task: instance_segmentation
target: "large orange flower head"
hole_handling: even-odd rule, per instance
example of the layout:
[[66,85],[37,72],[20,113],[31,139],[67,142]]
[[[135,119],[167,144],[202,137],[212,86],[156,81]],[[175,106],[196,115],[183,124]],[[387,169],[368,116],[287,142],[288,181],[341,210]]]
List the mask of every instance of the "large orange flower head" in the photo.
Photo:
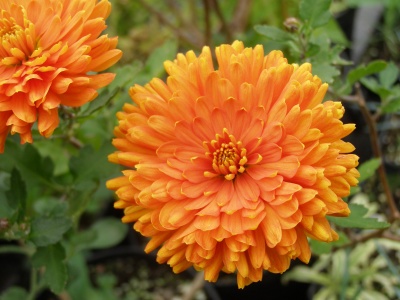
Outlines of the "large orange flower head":
[[111,5],[108,0],[0,0],[0,36],[1,40],[0,49],[0,153],[4,151],[4,143],[9,132],[13,134],[18,133],[21,138],[21,143],[32,142],[31,129],[36,120],[39,133],[46,137],[50,136],[59,123],[58,110],[60,105],[77,107],[94,99],[97,95],[97,89],[110,83],[114,79],[114,74],[94,74],[93,72],[103,71],[118,61],[122,54],[120,50],[115,49],[117,42],[117,38],[110,38],[106,35],[100,35],[106,27],[105,20],[111,11]]
[[210,49],[205,46],[198,57],[191,51],[178,55],[176,60],[164,62],[168,76],[166,83],[156,78],[143,87],[136,85],[129,90],[134,104],[125,104],[123,111],[118,113],[119,124],[115,129],[114,146],[119,150],[109,156],[110,161],[127,167],[122,176],[108,181],[108,188],[116,191],[115,207],[124,209],[123,222],[134,222],[134,229],[150,239],[144,251],[149,252],[159,247],[157,258],[158,263],[168,263],[176,274],[193,265],[197,270],[204,270],[206,281],[216,281],[220,272],[236,273],[239,288],[262,279],[264,269],[279,274],[288,269],[291,259],[297,258],[307,263],[311,255],[307,237],[328,243],[338,238],[325,216],[349,216],[348,205],[341,199],[349,194],[350,186],[356,185],[358,157],[349,153],[354,150],[353,144],[341,140],[355,129],[354,124],[343,124],[340,120],[345,112],[341,103],[330,101],[322,102],[328,86],[311,73],[311,65],[307,63],[301,65],[289,64],[280,51],[273,51],[264,57],[263,47],[245,48],[241,42],[236,41],[231,45],[222,45],[215,50],[219,68],[214,70]]

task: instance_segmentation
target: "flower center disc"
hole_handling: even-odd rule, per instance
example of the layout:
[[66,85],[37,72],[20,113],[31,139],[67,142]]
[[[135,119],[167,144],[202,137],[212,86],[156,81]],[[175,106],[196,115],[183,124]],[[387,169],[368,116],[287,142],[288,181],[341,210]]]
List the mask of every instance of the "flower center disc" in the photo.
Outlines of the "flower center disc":
[[15,30],[16,30],[16,24],[12,22],[9,19],[3,18],[0,21],[0,37],[3,38],[3,36],[12,35],[13,35]]
[[246,150],[243,146],[242,141],[236,141],[235,136],[226,134],[228,133],[224,129],[224,138],[217,134],[216,136],[216,140],[212,140],[209,148],[210,152],[206,153],[212,158],[212,167],[215,172],[214,175],[224,175],[225,179],[229,180],[233,180],[238,173],[243,173],[245,170],[245,164],[247,163]]
[[22,7],[17,8],[16,16],[12,17],[9,13],[3,10],[0,10],[0,59],[3,66],[13,66],[19,64],[29,56],[36,40],[35,39],[33,33],[35,29],[33,25],[26,17],[26,13]]

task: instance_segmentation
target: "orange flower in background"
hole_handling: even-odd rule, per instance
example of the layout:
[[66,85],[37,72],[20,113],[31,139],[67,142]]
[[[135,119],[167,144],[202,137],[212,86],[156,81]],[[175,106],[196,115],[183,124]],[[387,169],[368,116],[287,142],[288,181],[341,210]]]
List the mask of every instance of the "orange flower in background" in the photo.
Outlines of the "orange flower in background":
[[168,76],[166,83],[156,78],[143,87],[136,85],[129,90],[134,104],[125,104],[123,111],[118,113],[119,124],[115,129],[114,146],[119,150],[108,157],[110,161],[127,167],[122,176],[108,181],[107,188],[115,190],[118,198],[114,206],[124,210],[123,222],[134,222],[134,229],[150,239],[144,251],[149,252],[159,247],[157,258],[158,263],[168,263],[177,274],[193,265],[197,270],[204,270],[206,281],[216,281],[220,272],[236,273],[239,288],[262,279],[264,269],[279,274],[288,269],[291,260],[297,258],[307,263],[311,255],[307,237],[328,243],[338,238],[325,216],[348,216],[350,212],[342,197],[348,196],[350,187],[356,185],[358,157],[349,153],[354,150],[353,145],[341,140],[355,129],[354,124],[343,124],[340,120],[345,112],[341,102],[328,101],[321,104],[328,87],[318,77],[311,74],[311,65],[307,63],[300,66],[289,64],[280,51],[273,51],[264,57],[263,47],[245,48],[239,41],[217,47],[216,52],[219,68],[214,70],[210,49],[206,46],[198,57],[191,51],[185,55],[179,54],[174,62],[164,62]]
[[58,110],[59,105],[78,107],[94,99],[97,95],[96,90],[109,84],[114,79],[114,74],[109,73],[103,74],[87,73],[103,71],[118,61],[122,54],[120,50],[115,49],[117,42],[117,38],[110,38],[106,35],[100,35],[106,27],[105,20],[111,12],[111,5],[108,0],[10,0],[0,2],[0,36],[1,40],[0,49],[0,152],[4,151],[5,140],[9,132],[13,134],[18,133],[21,138],[21,143],[32,142],[32,136],[31,131],[32,125],[36,122],[40,134],[46,137],[50,136],[59,123]]

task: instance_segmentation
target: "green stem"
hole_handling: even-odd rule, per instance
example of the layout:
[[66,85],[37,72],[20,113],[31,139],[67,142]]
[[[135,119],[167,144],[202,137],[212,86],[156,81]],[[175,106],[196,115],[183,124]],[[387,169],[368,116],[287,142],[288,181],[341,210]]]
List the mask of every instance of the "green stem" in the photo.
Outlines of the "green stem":
[[395,220],[400,218],[400,213],[397,207],[392,194],[387,177],[383,159],[383,155],[380,147],[378,133],[374,120],[366,105],[366,102],[364,98],[359,84],[357,82],[356,86],[356,100],[363,116],[367,124],[369,130],[372,147],[373,152],[375,157],[381,159],[381,163],[378,169],[378,174],[386,196],[386,199],[388,203],[391,215],[389,217],[389,222],[391,223]]
[[[388,216],[388,220],[391,224],[396,220],[400,220],[400,213],[398,209],[391,191],[386,172],[383,159],[383,155],[380,146],[377,128],[374,116],[372,116],[366,105],[366,102],[361,90],[359,83],[356,83],[355,87],[356,89],[356,96],[339,96],[341,100],[351,102],[357,104],[361,112],[368,127],[369,131],[371,144],[373,153],[375,157],[381,159],[381,163],[378,169],[378,175],[382,185],[390,211],[390,216]],[[332,92],[336,95],[338,94]],[[380,230],[379,232],[384,232]]]
[[345,250],[346,255],[345,260],[345,266],[343,277],[342,275],[340,294],[340,300],[345,300],[346,298],[346,292],[348,288],[349,284],[349,276],[350,278],[349,271],[349,259],[350,249],[348,246]]
[[204,12],[205,31],[205,44],[210,46],[211,42],[212,33],[211,30],[210,9],[210,1],[208,0],[203,0]]
[[[36,296],[44,287],[43,281],[38,283],[38,271],[32,265],[31,269],[30,280],[30,289],[29,294],[27,300],[36,300]],[[28,256],[32,256],[34,252],[34,249],[30,247],[26,246],[11,245],[8,245],[0,247],[0,254],[13,253],[19,254],[23,254]]]
[[8,245],[6,246],[1,246],[0,249],[0,254],[10,253],[23,254],[25,255],[30,256],[33,254],[32,249],[26,248],[28,247],[13,245]]
[[82,198],[83,200],[84,201],[80,202],[80,206],[73,212],[72,217],[73,222],[77,225],[79,222],[80,217],[86,209],[92,198],[91,196],[96,192],[99,186],[99,183],[97,182],[96,186],[91,190],[89,192],[84,194]]
[[308,41],[310,34],[308,24],[303,24],[299,31],[297,32],[298,38],[298,45],[299,43],[301,53],[300,54],[300,60],[303,64],[306,61],[307,55],[306,56],[308,45]]
[[30,283],[30,289],[29,294],[27,300],[34,300],[36,299],[36,295],[45,287],[44,282],[39,279],[38,278],[38,272],[40,271],[35,268],[33,266],[31,270]]
[[37,283],[37,273],[36,269],[32,267],[31,269],[30,284],[30,289],[29,293],[28,298],[27,300],[34,300],[36,295]]
[[227,23],[224,17],[221,9],[219,5],[218,0],[212,0],[212,2],[214,6],[215,13],[216,13],[221,23],[222,30],[223,30],[226,36],[227,42],[231,43],[233,39],[233,35],[231,31],[230,27]]

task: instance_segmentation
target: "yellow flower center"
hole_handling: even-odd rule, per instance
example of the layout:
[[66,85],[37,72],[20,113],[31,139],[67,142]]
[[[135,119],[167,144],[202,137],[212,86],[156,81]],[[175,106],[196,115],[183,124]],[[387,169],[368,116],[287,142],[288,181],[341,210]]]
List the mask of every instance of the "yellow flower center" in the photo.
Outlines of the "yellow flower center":
[[7,19],[3,18],[5,19],[0,19],[0,35],[2,39],[6,38],[11,35],[13,35],[15,30],[16,30],[17,24],[13,23],[11,20]]
[[224,175],[225,179],[229,180],[233,180],[238,173],[243,173],[245,170],[245,164],[247,163],[246,150],[243,145],[241,141],[237,141],[233,135],[229,135],[226,129],[224,129],[224,136],[216,135],[216,139],[211,141],[209,148],[210,152],[205,153],[212,158],[212,167],[215,173],[211,172],[205,172],[205,176],[209,177],[213,177],[217,174]]
[[26,12],[19,6],[17,13],[19,17],[13,18],[9,13],[4,10],[0,11],[0,59],[1,64],[9,66],[22,64],[20,63],[28,58],[34,47],[34,41],[32,38],[34,35],[34,26],[25,16]]

